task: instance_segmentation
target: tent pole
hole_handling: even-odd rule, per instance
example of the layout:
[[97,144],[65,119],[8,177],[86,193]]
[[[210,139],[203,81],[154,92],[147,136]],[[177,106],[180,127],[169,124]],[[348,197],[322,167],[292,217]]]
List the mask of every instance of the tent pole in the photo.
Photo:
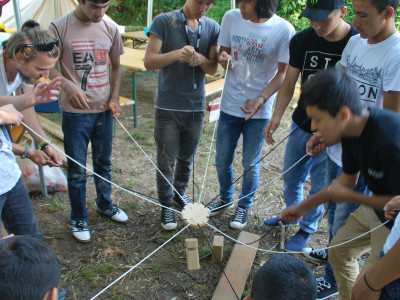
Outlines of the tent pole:
[[236,0],[231,0],[231,9],[235,9],[235,4]]
[[20,30],[22,29],[22,23],[20,9],[19,4],[19,0],[13,0],[13,5],[15,18],[17,26],[17,29]]
[[153,0],[148,0],[147,18],[147,27],[151,27],[150,26],[152,22],[152,18],[153,6]]

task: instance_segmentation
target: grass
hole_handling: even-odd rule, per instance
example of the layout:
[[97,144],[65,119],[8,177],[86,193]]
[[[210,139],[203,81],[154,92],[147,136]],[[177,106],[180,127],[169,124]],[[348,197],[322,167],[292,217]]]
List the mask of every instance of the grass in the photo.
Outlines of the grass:
[[118,269],[115,265],[109,264],[97,264],[99,265],[91,266],[86,266],[79,270],[77,274],[77,276],[82,282],[87,283],[95,284],[96,285],[97,280],[100,275],[108,274],[113,272]]
[[55,197],[52,199],[52,203],[48,206],[48,210],[51,212],[57,212],[59,210],[64,210],[66,209],[66,205],[63,204],[59,202],[58,201]]

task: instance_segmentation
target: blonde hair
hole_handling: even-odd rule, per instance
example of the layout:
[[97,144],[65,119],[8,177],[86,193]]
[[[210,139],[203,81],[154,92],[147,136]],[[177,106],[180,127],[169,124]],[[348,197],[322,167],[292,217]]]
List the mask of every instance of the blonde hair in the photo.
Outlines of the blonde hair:
[[25,45],[30,44],[41,44],[55,41],[56,39],[52,33],[47,30],[41,29],[39,24],[33,20],[29,20],[24,23],[21,31],[18,31],[11,36],[8,40],[3,43],[3,47],[5,50],[6,57],[11,59],[16,60],[16,53],[22,53],[21,58],[24,63],[28,62],[32,60],[37,56],[39,52],[44,54],[49,57],[58,57],[59,53],[58,47],[55,44],[50,51],[39,51],[34,47],[25,47]]

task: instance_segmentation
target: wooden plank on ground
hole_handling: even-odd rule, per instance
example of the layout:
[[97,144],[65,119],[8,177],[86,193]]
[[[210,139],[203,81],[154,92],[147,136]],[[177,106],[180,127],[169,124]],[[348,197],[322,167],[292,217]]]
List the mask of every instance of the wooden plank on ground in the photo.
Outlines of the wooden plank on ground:
[[60,139],[62,142],[64,136],[62,131],[61,126],[55,123],[39,114],[37,114],[40,122],[43,129]]
[[[227,276],[240,300],[245,287],[257,250],[237,243],[234,248],[229,259],[225,269],[226,277],[223,273],[212,298],[214,300],[227,300],[236,299],[235,293],[233,291],[226,278]],[[257,248],[259,245],[260,236],[258,235],[242,231],[239,236],[238,240],[244,244],[252,243],[251,246]]]

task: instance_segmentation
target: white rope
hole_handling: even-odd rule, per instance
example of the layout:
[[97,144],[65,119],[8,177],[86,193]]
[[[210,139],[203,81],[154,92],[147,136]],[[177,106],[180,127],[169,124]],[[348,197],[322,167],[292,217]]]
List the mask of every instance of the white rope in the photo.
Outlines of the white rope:
[[254,191],[243,197],[238,199],[239,200],[234,200],[216,208],[211,211],[214,211],[215,209],[219,209],[222,208],[226,206],[230,206],[233,203],[239,202],[241,200],[253,194],[258,190],[260,190],[268,186],[280,178],[294,167],[301,161],[306,157],[309,155],[307,154],[306,154],[296,162],[289,168],[284,172],[280,174],[276,177],[270,181],[260,187]]
[[92,300],[97,298],[97,297],[103,293],[112,286],[131,272],[136,268],[150,257],[157,252],[164,246],[186,229],[186,228],[190,226],[192,224],[188,224],[177,233],[160,246],[148,255],[138,263],[131,268],[126,272],[119,277],[105,288],[89,300]]
[[[235,242],[253,249],[263,252],[267,253],[284,254],[299,254],[304,253],[301,251],[286,251],[288,252],[270,250],[254,247],[249,244],[246,244],[240,241],[233,238],[221,231],[217,228],[208,223],[205,224],[218,232],[222,234],[229,239]],[[320,250],[326,250],[338,247],[351,242],[372,232],[383,226],[389,222],[389,220],[388,220],[374,228],[360,235],[343,242],[335,245],[326,247],[324,248],[320,248]]]
[[[180,214],[181,214],[181,212],[172,208],[173,207],[168,207],[156,202],[146,198],[134,192],[130,191],[115,183],[103,177],[92,170],[83,165],[65,153],[53,144],[47,141],[47,143],[57,150],[59,152],[63,154],[69,159],[81,167],[90,172],[101,179],[122,190],[143,200],[154,204],[174,211]],[[23,125],[33,133],[39,137],[43,140],[47,140],[23,122],[20,123]]]
[[165,176],[162,172],[152,160],[142,148],[132,136],[124,126],[119,120],[120,119],[116,119],[120,125],[129,136],[143,153],[153,165],[156,169],[168,183],[179,197],[182,199],[183,199],[179,192],[177,191],[173,185]]
[[[205,184],[205,182],[207,175],[208,168],[211,156],[212,149],[214,140],[215,140],[215,134],[218,122],[218,120],[216,120],[215,123],[209,151],[206,165],[205,172],[203,180],[201,187],[201,190],[198,199],[198,203],[200,203]],[[224,92],[226,80],[228,73],[228,69],[226,69],[224,82],[220,98],[222,102],[222,100]],[[228,66],[229,66],[230,61],[230,57],[228,57],[227,67]]]

